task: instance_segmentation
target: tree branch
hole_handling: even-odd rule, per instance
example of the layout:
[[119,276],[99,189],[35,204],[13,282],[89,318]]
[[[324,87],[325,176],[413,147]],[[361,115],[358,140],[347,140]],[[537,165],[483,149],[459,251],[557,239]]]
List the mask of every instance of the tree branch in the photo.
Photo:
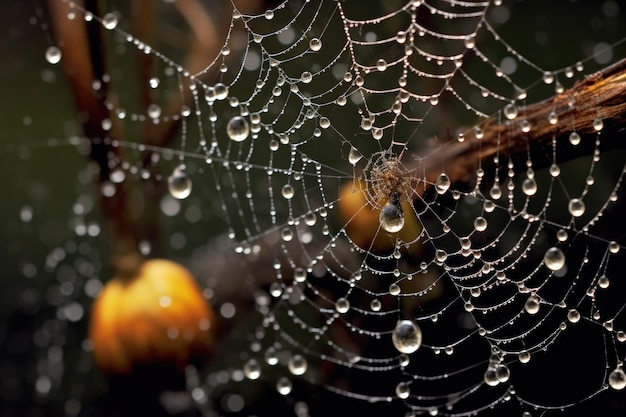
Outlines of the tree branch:
[[[111,169],[110,162],[112,158],[121,159],[120,149],[111,145],[109,139],[120,137],[116,125],[107,132],[101,123],[110,116],[105,104],[107,89],[105,82],[98,91],[94,91],[91,87],[94,80],[101,80],[104,73],[104,61],[105,57],[101,42],[99,22],[86,22],[82,19],[67,19],[71,8],[68,3],[56,0],[48,2],[55,37],[62,52],[64,68],[69,77],[69,84],[74,96],[77,109],[82,116],[83,130],[91,145],[90,158],[99,165],[99,186],[109,183]],[[137,237],[128,203],[128,182],[116,185],[116,192],[110,196],[100,193],[101,205],[104,215],[105,228],[109,237],[114,266],[121,272],[134,267],[132,261],[130,266],[126,260],[137,258]],[[85,8],[94,10],[96,6],[95,1],[89,1]]]
[[[557,149],[564,149],[570,133],[575,129],[581,136],[596,133],[592,123],[596,119],[601,119],[604,126],[601,131],[601,146],[603,150],[626,147],[626,142],[619,137],[626,128],[626,58],[605,69],[589,76],[564,92],[549,99],[520,109],[516,118],[510,121],[496,115],[486,120],[483,127],[483,138],[479,140],[473,132],[466,136],[466,140],[442,147],[425,162],[424,170],[427,183],[434,183],[441,170],[441,160],[445,161],[446,167],[445,171],[453,183],[465,183],[470,184],[474,182],[479,164],[484,168],[495,167],[494,158],[497,154],[501,161],[510,158],[522,157],[525,162],[527,152],[550,154],[547,148],[552,146],[553,139],[556,139]],[[556,152],[560,163],[593,153],[595,144],[584,140],[577,148],[568,147],[564,152]],[[558,116],[558,121],[555,125],[549,122],[549,114],[554,111]],[[522,130],[521,124],[524,120],[529,121],[531,128],[527,133]],[[520,172],[528,169],[524,164],[516,164],[514,170]],[[544,158],[543,167],[555,161]]]

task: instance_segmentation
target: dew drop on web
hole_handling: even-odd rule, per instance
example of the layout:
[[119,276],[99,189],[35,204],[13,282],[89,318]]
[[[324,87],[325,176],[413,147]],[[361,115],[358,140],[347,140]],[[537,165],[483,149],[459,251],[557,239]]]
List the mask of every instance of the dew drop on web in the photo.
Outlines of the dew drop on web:
[[569,201],[568,208],[570,214],[575,217],[579,217],[583,215],[585,211],[585,205],[583,201],[578,198],[574,198]]
[[236,142],[240,142],[245,140],[248,136],[250,131],[249,125],[245,118],[239,116],[235,116],[228,121],[227,128],[227,134],[230,139]]
[[380,213],[379,218],[380,226],[386,231],[390,233],[395,233],[400,231],[404,226],[405,220],[403,210],[399,204],[388,203],[388,204],[384,206]]
[[564,254],[560,248],[555,247],[551,247],[545,252],[544,259],[544,264],[550,269],[554,271],[560,270],[565,264],[566,259]]
[[190,194],[192,189],[192,182],[186,171],[185,166],[177,166],[168,178],[168,190],[172,196],[178,199],[183,199],[187,198]]
[[348,155],[348,161],[351,165],[355,165],[362,159],[362,155],[355,147],[351,147],[351,148]]
[[412,320],[405,320],[407,319],[398,321],[392,333],[392,341],[394,346],[400,353],[409,354],[413,353],[418,350],[421,345],[422,339],[422,333],[420,327]]
[[288,368],[290,372],[294,375],[302,375],[306,372],[308,365],[307,359],[303,356],[299,354],[294,354],[290,359],[288,363]]
[[610,387],[616,390],[623,390],[626,386],[626,375],[623,370],[622,366],[618,366],[609,374],[608,381]]
[[102,25],[103,25],[105,29],[111,30],[116,28],[118,24],[118,20],[116,14],[111,12],[106,14],[105,14],[102,19]]
[[45,57],[47,61],[51,64],[56,64],[60,62],[61,60],[62,55],[61,51],[58,47],[54,46],[50,46],[46,51],[45,53]]
[[441,173],[437,178],[435,184],[436,190],[438,194],[444,194],[450,187],[451,183],[450,179],[447,174],[443,173]]

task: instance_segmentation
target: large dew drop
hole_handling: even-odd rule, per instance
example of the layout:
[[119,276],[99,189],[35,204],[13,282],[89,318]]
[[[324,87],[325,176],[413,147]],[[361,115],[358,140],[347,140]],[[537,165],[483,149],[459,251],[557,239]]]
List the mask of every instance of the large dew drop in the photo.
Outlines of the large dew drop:
[[118,21],[117,17],[114,12],[113,14],[112,12],[104,15],[102,19],[102,24],[106,29],[110,30],[115,29],[118,23]]
[[585,211],[585,205],[583,201],[578,198],[574,198],[570,200],[568,205],[568,209],[571,215],[575,217],[579,217],[583,215]]
[[282,377],[277,381],[276,388],[279,394],[284,395],[288,395],[292,390],[293,386],[291,381],[287,378],[286,377]]
[[183,199],[187,198],[190,194],[192,189],[192,182],[185,170],[184,166],[177,166],[168,178],[168,187],[170,194],[174,197],[178,199]]
[[546,252],[544,256],[544,262],[546,266],[550,269],[554,271],[560,270],[565,264],[565,256],[561,249],[554,247],[550,247]]
[[422,332],[418,325],[413,320],[399,320],[395,327],[392,334],[392,341],[396,349],[401,353],[410,354],[418,350],[421,345],[422,339]]
[[225,85],[222,83],[218,83],[213,86],[216,101],[217,100],[223,100],[227,98],[228,96],[229,91],[229,87]]
[[309,47],[312,51],[316,52],[322,49],[322,43],[320,39],[318,38],[312,38],[309,43]]
[[504,107],[504,114],[507,119],[512,120],[516,118],[518,114],[518,110],[515,104],[514,103],[510,103]]
[[626,375],[620,365],[609,374],[608,381],[610,387],[616,390],[623,390],[626,386]]
[[410,393],[410,387],[408,383],[404,382],[401,382],[397,384],[395,391],[396,391],[396,395],[401,399],[405,399],[409,397]]
[[380,214],[379,219],[381,227],[386,231],[390,233],[394,233],[398,232],[403,228],[405,220],[402,208],[399,204],[388,203],[381,211]]
[[236,116],[231,118],[227,125],[227,134],[231,140],[236,142],[240,142],[244,140],[248,137],[250,130],[248,122],[244,118],[240,116]]
[[436,180],[435,184],[436,192],[439,194],[444,194],[449,188],[451,184],[450,178],[445,173],[441,173]]
[[538,297],[533,294],[528,297],[524,307],[526,312],[532,315],[537,314],[540,308],[540,301]]
[[293,187],[289,184],[286,184],[282,187],[281,192],[283,198],[287,199],[291,199],[295,195],[295,191]]
[[54,46],[50,46],[46,51],[45,56],[47,61],[51,64],[56,64],[60,62],[62,56],[61,51],[58,47]]
[[302,375],[306,372],[308,365],[306,358],[301,355],[297,354],[290,358],[288,364],[288,368],[290,372],[294,375]]
[[351,148],[348,155],[348,160],[351,165],[355,165],[362,159],[362,155],[355,147],[351,147]]
[[534,178],[529,177],[524,180],[522,185],[522,189],[525,195],[530,196],[534,195],[537,191],[537,184]]
[[244,368],[244,372],[245,376],[249,379],[254,380],[259,378],[261,374],[261,368],[260,364],[256,359],[252,358],[245,363]]

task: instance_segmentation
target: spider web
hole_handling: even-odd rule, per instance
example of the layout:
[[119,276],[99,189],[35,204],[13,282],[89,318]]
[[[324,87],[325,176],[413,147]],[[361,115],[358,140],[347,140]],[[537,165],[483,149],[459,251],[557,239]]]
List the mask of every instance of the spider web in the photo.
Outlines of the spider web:
[[[557,20],[563,13],[541,4],[450,0],[369,2],[322,0],[284,3],[255,15],[235,7],[220,54],[195,73],[132,34],[124,13],[112,9],[97,17],[74,3],[67,18],[98,22],[113,50],[112,61],[143,54],[155,58],[156,74],[149,80],[153,102],[144,109],[125,96],[105,98],[111,116],[102,127],[109,131],[117,122],[137,131],[147,123],[158,127],[175,119],[181,123],[180,140],[168,149],[129,139],[103,138],[103,142],[128,151],[128,160],[110,159],[111,173],[101,192],[113,194],[128,179],[149,180],[141,160],[147,151],[164,174],[154,177],[171,191],[159,201],[162,212],[174,220],[184,215],[186,223],[175,223],[168,244],[191,257],[185,229],[198,223],[224,233],[223,239],[194,251],[192,262],[209,298],[232,279],[237,292],[249,291],[258,325],[231,333],[245,341],[225,367],[216,362],[206,370],[189,370],[188,389],[199,410],[213,416],[215,406],[227,414],[255,408],[253,399],[268,383],[298,416],[325,412],[332,407],[317,403],[316,398],[342,399],[366,413],[463,416],[489,412],[543,415],[552,410],[580,409],[583,402],[624,388],[624,285],[619,278],[623,262],[623,225],[610,221],[622,211],[624,156],[622,151],[603,151],[603,119],[593,120],[594,134],[569,136],[569,144],[553,142],[537,147],[529,141],[526,151],[491,154],[481,148],[488,120],[533,134],[534,125],[522,116],[529,105],[563,92],[578,80],[623,53],[622,39],[614,36],[585,50],[548,58],[519,41],[521,27],[529,37],[536,32],[525,8]],[[459,163],[453,151],[460,144],[472,144],[479,156],[469,179],[450,181]],[[85,201],[74,206],[73,232],[79,237],[98,236],[98,224],[82,216]],[[170,114],[164,103],[168,94],[190,95],[190,103]],[[118,70],[88,87],[124,85],[126,75]],[[245,313],[224,296],[220,311],[225,320]],[[45,143],[43,148],[84,147],[84,140],[74,138]],[[575,120],[559,118],[558,107],[548,116],[551,126],[575,125]],[[570,161],[562,156],[584,146],[589,156]],[[54,271],[64,259],[53,249],[46,266]],[[53,45],[45,52],[50,65],[62,59]],[[506,129],[498,135],[498,143],[514,145]],[[615,2],[604,2],[603,14],[614,17]],[[227,276],[235,264],[247,280]],[[73,320],[69,302],[59,320]],[[139,245],[146,256],[152,253],[150,241]]]

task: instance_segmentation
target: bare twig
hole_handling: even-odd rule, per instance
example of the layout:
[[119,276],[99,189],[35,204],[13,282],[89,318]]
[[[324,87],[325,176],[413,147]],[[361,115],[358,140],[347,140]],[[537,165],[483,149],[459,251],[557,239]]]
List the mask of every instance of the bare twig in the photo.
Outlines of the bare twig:
[[[494,156],[498,155],[502,160],[549,146],[555,138],[558,146],[565,141],[574,129],[581,135],[594,133],[593,121],[597,118],[602,120],[604,125],[601,137],[603,149],[626,147],[626,141],[620,140],[619,133],[626,129],[626,58],[609,67],[588,77],[561,94],[546,100],[521,109],[515,120],[502,122],[498,116],[492,117],[485,122],[483,129],[483,139],[477,139],[474,133],[466,136],[466,140],[441,148],[436,158],[430,158],[425,169],[427,182],[433,183],[441,171],[441,159],[446,160],[446,172],[453,183],[470,183],[474,181],[479,163],[484,167],[493,166]],[[593,153],[593,147],[580,146],[575,149],[569,148],[567,152],[558,152],[559,163]],[[549,122],[549,114],[554,111],[558,116],[559,122],[554,125]],[[527,133],[522,130],[521,123],[525,119],[532,126]],[[517,170],[525,170],[526,166],[518,163]]]
[[[101,42],[99,24],[86,22],[80,18],[71,20],[66,17],[71,10],[69,3],[53,0],[49,4],[54,33],[63,55],[63,65],[69,77],[69,82],[78,112],[83,115],[83,129],[91,144],[90,158],[99,165],[99,182],[101,186],[109,181],[111,167],[109,163],[112,157],[120,158],[120,149],[110,145],[109,138],[115,138],[119,135],[116,126],[107,132],[103,127],[103,121],[109,118],[109,112],[105,105],[107,87],[104,82],[100,90],[94,91],[91,87],[94,80],[101,80],[104,73],[104,53]],[[130,183],[117,184],[115,193],[109,197],[100,192],[101,204],[111,245],[114,265],[123,273],[134,266],[127,263],[127,259],[136,257],[137,239],[128,202],[128,189]],[[96,7],[95,1],[88,1],[84,7],[93,11]]]

